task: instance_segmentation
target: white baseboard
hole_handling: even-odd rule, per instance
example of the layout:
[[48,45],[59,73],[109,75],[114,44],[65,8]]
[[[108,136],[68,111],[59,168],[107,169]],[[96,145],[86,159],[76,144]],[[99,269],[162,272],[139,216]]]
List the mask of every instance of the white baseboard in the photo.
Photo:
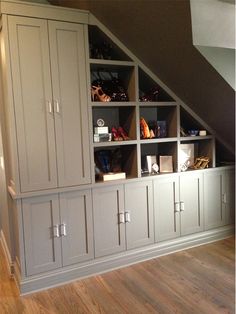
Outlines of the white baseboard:
[[186,249],[209,243],[224,239],[234,234],[234,226],[226,226],[216,229],[202,232],[162,242],[156,243],[152,245],[133,250],[127,251],[117,254],[105,257],[99,258],[89,261],[61,268],[45,273],[24,278],[20,278],[20,273],[16,270],[16,278],[21,294],[27,294],[33,292],[42,290],[71,282],[80,279],[110,271],[116,269],[161,256],[169,254]]
[[10,252],[7,244],[5,236],[2,229],[1,231],[0,229],[0,244],[3,250],[7,263],[7,267],[10,275],[12,276],[14,273],[14,267]]

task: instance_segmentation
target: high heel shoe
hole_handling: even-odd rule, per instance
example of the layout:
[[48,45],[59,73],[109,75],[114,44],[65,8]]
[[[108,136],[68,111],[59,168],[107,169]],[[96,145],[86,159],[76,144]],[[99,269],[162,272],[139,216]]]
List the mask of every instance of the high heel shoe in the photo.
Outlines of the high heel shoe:
[[112,135],[114,141],[122,141],[123,139],[122,135],[121,137],[118,131],[115,127],[112,127],[111,131]]
[[117,129],[119,135],[124,139],[122,140],[126,140],[124,141],[129,140],[131,139],[129,137],[123,128],[122,127],[118,127],[118,131]]
[[111,97],[107,95],[103,92],[101,87],[99,86],[93,86],[92,85],[91,90],[92,101],[96,101],[97,100],[103,102],[109,102],[111,101]]

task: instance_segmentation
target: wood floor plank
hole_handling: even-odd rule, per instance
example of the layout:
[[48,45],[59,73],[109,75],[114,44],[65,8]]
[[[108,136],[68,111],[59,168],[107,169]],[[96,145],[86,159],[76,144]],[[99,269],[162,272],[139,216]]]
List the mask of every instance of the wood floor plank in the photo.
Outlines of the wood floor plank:
[[182,314],[221,314],[226,313],[231,314],[235,313],[235,239],[231,238],[179,252],[120,269],[97,276],[92,277],[55,288],[21,297],[19,295],[13,279],[9,276],[1,247],[0,248],[0,314],[8,314],[95,314],[99,313],[106,314],[144,314],[148,313],[165,314],[177,313]]

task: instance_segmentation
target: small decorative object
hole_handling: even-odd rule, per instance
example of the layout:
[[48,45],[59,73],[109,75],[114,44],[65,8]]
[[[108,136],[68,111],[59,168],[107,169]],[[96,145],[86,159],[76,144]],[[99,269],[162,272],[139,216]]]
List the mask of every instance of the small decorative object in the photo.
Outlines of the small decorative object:
[[141,117],[140,120],[140,128],[141,138],[144,139],[150,138],[150,132],[149,127],[147,123],[143,117]]
[[167,134],[166,121],[157,121],[157,132],[156,137],[161,138],[163,138],[167,136]]
[[97,118],[97,123],[98,127],[103,127],[105,124],[104,120],[100,118],[98,120]]
[[197,136],[199,132],[199,130],[192,129],[188,131],[188,134],[191,136]]
[[160,173],[167,172],[173,172],[173,161],[172,156],[159,156],[159,163]]
[[157,159],[156,155],[147,155],[146,157],[146,161],[147,167],[149,174],[156,173],[158,173],[159,168],[157,164]]
[[207,134],[206,130],[200,130],[199,132],[199,136],[206,136]]
[[194,163],[194,144],[180,144],[179,159],[179,165],[180,171],[186,171],[188,167],[191,167]]
[[180,127],[180,134],[182,137],[186,137],[187,135],[187,134],[183,127]]

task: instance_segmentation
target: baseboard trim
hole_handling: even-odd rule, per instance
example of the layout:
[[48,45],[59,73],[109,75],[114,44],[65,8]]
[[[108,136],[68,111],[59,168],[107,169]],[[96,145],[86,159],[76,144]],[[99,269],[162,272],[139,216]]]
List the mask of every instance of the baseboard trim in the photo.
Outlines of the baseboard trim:
[[171,240],[158,243],[152,245],[106,257],[95,259],[91,261],[78,264],[68,267],[66,267],[42,274],[21,279],[18,271],[16,268],[17,281],[22,295],[46,289],[71,282],[80,279],[91,276],[96,275],[113,270],[150,259],[169,254],[179,251],[224,239],[234,234],[234,226],[227,226],[219,228]]
[[5,236],[2,229],[1,231],[0,229],[0,244],[3,250],[5,258],[6,258],[7,263],[7,267],[8,271],[11,276],[14,274],[14,267],[11,256],[6,240]]

